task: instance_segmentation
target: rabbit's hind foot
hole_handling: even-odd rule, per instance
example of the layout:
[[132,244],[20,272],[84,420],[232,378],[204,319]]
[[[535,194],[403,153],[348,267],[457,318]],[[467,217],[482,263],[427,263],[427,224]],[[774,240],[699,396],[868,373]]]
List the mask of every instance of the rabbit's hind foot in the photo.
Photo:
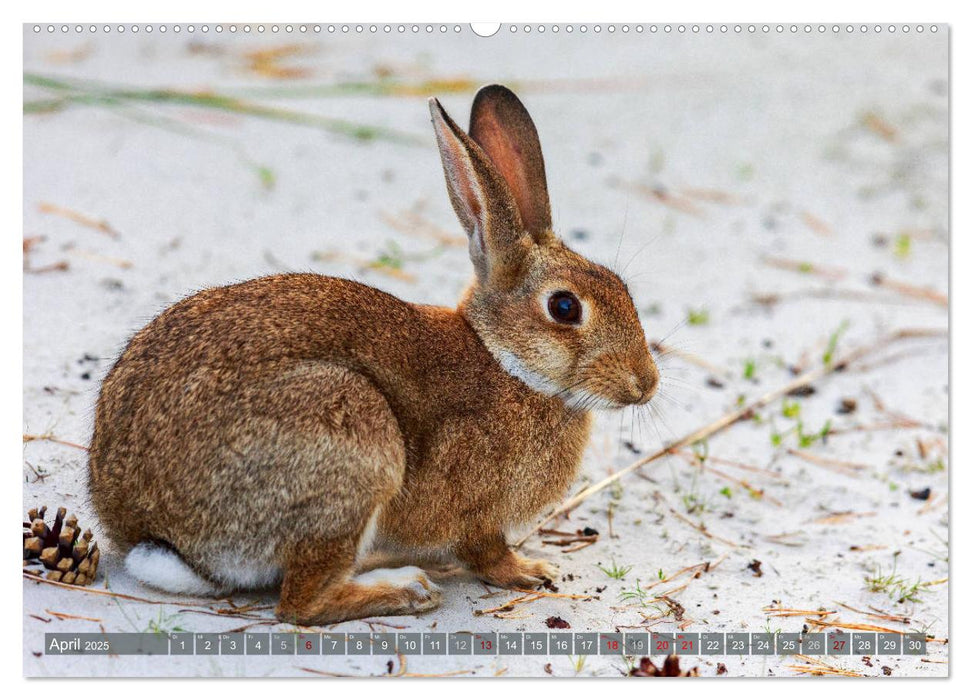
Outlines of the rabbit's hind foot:
[[306,625],[319,625],[375,616],[411,615],[433,609],[441,602],[441,591],[419,567],[409,566],[396,569],[376,569],[352,578],[347,578],[319,587],[320,577],[302,573],[285,579],[280,602],[276,612],[279,619]]

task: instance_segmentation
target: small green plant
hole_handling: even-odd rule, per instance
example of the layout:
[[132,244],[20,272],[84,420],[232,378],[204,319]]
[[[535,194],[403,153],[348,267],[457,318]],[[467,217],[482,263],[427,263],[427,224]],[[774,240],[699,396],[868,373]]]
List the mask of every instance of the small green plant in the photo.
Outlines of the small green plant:
[[625,602],[634,602],[643,605],[646,600],[651,597],[649,593],[642,588],[640,579],[634,582],[634,587],[628,591],[621,591],[618,597]]
[[653,597],[649,592],[641,587],[638,579],[635,583],[634,588],[630,590],[623,590],[619,595],[620,601],[630,602],[632,601],[643,605],[648,599]]
[[662,581],[666,579],[666,577],[663,571],[663,569],[659,569],[658,572],[658,579]]
[[598,568],[602,571],[609,577],[613,579],[620,580],[624,578],[632,569],[632,566],[620,566],[613,560],[608,568],[598,564]]
[[726,486],[721,489],[720,489],[719,493],[729,499],[733,498],[732,497],[732,492],[730,487]]
[[910,235],[906,234],[900,234],[895,237],[893,247],[893,252],[895,256],[901,259],[904,259],[910,256],[912,248],[912,239]]
[[847,328],[849,324],[845,319],[836,330],[830,335],[826,349],[823,355],[823,361],[824,365],[829,366],[832,362],[836,349],[838,343],[840,338]]
[[688,309],[687,323],[694,326],[707,325],[710,321],[710,315],[708,310],[704,308],[700,309]]
[[276,186],[276,177],[274,171],[267,167],[257,165],[255,168],[261,184],[265,188],[263,189],[271,190]]
[[580,674],[583,670],[585,666],[586,660],[586,655],[580,655],[575,658],[571,656],[569,658],[574,668],[576,674]]
[[620,480],[615,480],[611,486],[611,499],[615,502],[619,502],[623,496],[624,490],[623,485]]
[[832,429],[831,421],[827,420],[818,432],[806,432],[804,424],[802,420],[797,420],[796,425],[782,432],[773,429],[770,435],[770,440],[773,447],[780,447],[789,435],[796,434],[797,442],[799,448],[804,449],[810,447],[817,442],[822,441],[828,436]]
[[398,244],[393,241],[388,241],[385,249],[378,254],[372,265],[375,267],[383,267],[396,270],[400,270],[403,266],[405,261],[405,257],[402,250]]
[[783,401],[782,408],[782,415],[787,418],[793,419],[798,418],[801,412],[801,406],[799,402],[786,399]]
[[814,268],[813,264],[809,262],[800,262],[798,265],[798,271],[807,274],[813,272]]
[[707,439],[692,443],[691,448],[698,461],[703,464],[707,459],[709,455],[709,445]]
[[[703,473],[699,470],[694,470],[691,476],[690,483],[683,488],[679,483],[674,489],[674,493],[680,494],[680,499],[685,511],[689,514],[697,512],[703,512],[711,510],[710,506],[709,499],[702,495],[699,489],[700,476]],[[703,446],[698,447],[699,452],[695,452],[696,456],[702,460],[707,459],[707,454]]]
[[941,472],[946,470],[946,466],[942,458],[937,459],[923,463],[909,461],[901,465],[901,470],[907,473],[911,473],[932,474]]
[[818,433],[808,433],[804,432],[802,420],[798,422],[796,428],[798,443],[800,448],[808,448],[818,441],[823,441],[831,430],[831,421],[828,419]]
[[166,634],[174,632],[184,632],[185,629],[175,623],[180,615],[167,615],[163,616],[162,610],[160,608],[157,620],[150,620],[147,627],[146,632],[161,634]]
[[864,577],[864,581],[869,591],[876,593],[885,593],[896,603],[912,602],[919,603],[924,602],[918,597],[920,592],[929,588],[929,584],[922,582],[919,578],[914,582],[908,581],[896,573],[896,564],[897,560],[895,555],[893,567],[889,573],[885,573],[878,567],[876,573]]
[[702,513],[710,510],[708,501],[693,491],[682,495],[682,503],[685,507],[685,511],[689,514]]
[[756,374],[756,361],[750,357],[749,359],[745,360],[743,372],[743,377],[747,380],[754,381]]

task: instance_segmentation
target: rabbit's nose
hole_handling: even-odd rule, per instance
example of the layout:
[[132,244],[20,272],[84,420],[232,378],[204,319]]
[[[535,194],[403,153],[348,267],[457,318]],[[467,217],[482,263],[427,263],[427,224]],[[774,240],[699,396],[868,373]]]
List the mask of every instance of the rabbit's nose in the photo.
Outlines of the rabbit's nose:
[[632,383],[635,399],[633,403],[640,405],[645,404],[656,394],[659,378],[656,370],[653,370],[646,373],[633,375],[632,379]]

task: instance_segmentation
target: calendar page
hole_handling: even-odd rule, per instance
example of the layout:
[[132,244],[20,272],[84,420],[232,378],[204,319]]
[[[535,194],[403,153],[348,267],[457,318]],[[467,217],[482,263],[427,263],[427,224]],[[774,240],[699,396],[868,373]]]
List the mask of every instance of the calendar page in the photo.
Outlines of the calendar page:
[[946,24],[610,23],[199,23],[54,23],[23,25],[23,673],[33,677],[868,677],[937,677],[949,674],[949,29]]

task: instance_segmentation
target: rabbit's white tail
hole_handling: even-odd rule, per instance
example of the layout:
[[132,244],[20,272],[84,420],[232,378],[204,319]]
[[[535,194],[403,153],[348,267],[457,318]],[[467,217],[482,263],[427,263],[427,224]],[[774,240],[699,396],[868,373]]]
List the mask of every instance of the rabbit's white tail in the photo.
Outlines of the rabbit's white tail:
[[138,580],[150,586],[167,592],[197,595],[212,595],[219,592],[218,588],[191,569],[175,550],[153,543],[142,542],[136,545],[126,556],[125,565],[128,572]]

